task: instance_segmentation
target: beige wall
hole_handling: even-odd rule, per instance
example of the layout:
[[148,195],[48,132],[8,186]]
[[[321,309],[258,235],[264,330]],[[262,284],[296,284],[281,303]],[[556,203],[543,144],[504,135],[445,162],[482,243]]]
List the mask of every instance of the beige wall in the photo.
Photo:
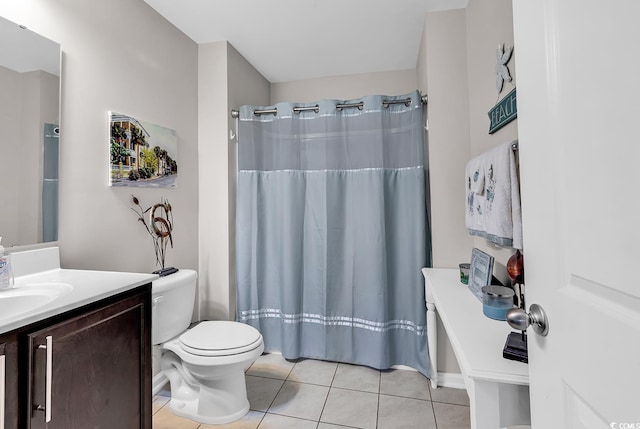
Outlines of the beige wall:
[[[157,202],[163,197],[170,201],[174,209],[174,248],[167,251],[167,265],[197,269],[197,217],[198,213],[197,116],[197,45],[141,1],[117,0],[106,2],[88,2],[84,0],[4,0],[0,5],[0,15],[21,24],[60,44],[63,51],[60,156],[60,208],[59,241],[63,267],[73,268],[151,272],[156,267],[152,242],[130,209],[130,194],[135,193],[145,206]],[[178,138],[179,183],[177,189],[151,189],[111,188],[107,186],[108,168],[108,110],[123,113],[176,130]]]
[[[469,159],[500,144],[517,138],[517,121],[512,122],[492,135],[488,134],[489,123],[487,112],[499,100],[495,85],[496,52],[499,42],[513,47],[513,28],[510,0],[474,0],[463,10],[436,12],[427,15],[417,70],[421,89],[426,88],[428,95],[430,176],[431,182],[434,267],[457,267],[458,262],[469,261],[472,247],[477,247],[495,256],[497,276],[504,279],[504,264],[513,251],[509,249],[499,249],[480,238],[469,236],[464,225],[464,166]],[[508,65],[515,83],[515,69],[513,58]],[[514,87],[507,82],[501,96],[505,95]]]
[[[441,268],[456,268],[460,262],[468,261],[473,241],[464,228],[464,166],[469,158],[469,127],[465,17],[465,10],[454,11],[431,13],[427,15],[417,67],[419,80],[428,97],[427,113],[429,126],[428,137],[432,223],[433,266]],[[460,372],[455,355],[441,323],[438,323],[438,368],[439,372],[456,373]]]
[[456,268],[458,264],[469,259],[472,241],[465,229],[464,167],[469,158],[469,92],[467,84],[467,71],[465,17],[465,10],[429,13],[425,21],[424,43],[425,53],[421,59],[424,63],[422,75],[426,73],[427,79],[429,132],[428,132],[431,193],[434,267]]
[[[512,0],[474,0],[469,2],[466,10],[467,20],[467,57],[469,102],[470,157],[475,156],[505,142],[511,142],[518,137],[517,120],[513,121],[493,134],[488,134],[489,120],[487,113],[498,101],[498,95],[495,85],[495,75],[496,53],[499,44],[514,46],[512,7]],[[495,257],[494,274],[503,281],[508,281],[505,266],[506,262],[513,252],[513,249],[501,249],[481,238],[474,237],[473,245]],[[505,84],[500,99],[515,87],[515,56],[518,50],[514,50],[508,65],[513,81]]]
[[354,99],[369,95],[377,94],[393,96],[409,93],[417,88],[417,76],[415,70],[403,70],[405,71],[381,72],[331,77],[279,83],[272,83],[271,88],[271,104],[282,102],[298,102],[303,103],[326,99],[332,99],[345,100]]
[[228,205],[228,159],[229,155],[227,139],[227,42],[217,42],[198,45],[198,136],[199,188],[198,246],[199,250],[199,302],[201,319],[227,319],[229,315],[229,256],[228,247],[230,240],[228,229],[229,216]]
[[[500,143],[517,139],[517,119],[493,134],[488,134],[489,120],[487,113],[498,101],[498,95],[495,85],[496,52],[499,44],[513,47],[514,43],[512,11],[511,0],[472,0],[466,9],[467,21],[467,55],[469,98],[469,108],[471,147],[471,155],[474,156],[491,149]],[[514,50],[512,57],[508,64],[509,71],[514,80],[510,83],[505,82],[500,98],[502,98],[515,87],[515,56],[518,52]]]
[[235,192],[236,170],[236,140],[231,138],[230,132],[235,133],[235,123],[229,112],[244,104],[269,104],[270,83],[226,41],[199,45],[199,100],[198,104],[199,126],[199,160],[200,202],[199,225],[200,319],[234,319],[236,306],[235,251]]
[[[477,237],[471,237],[466,231],[464,218],[465,206],[464,169],[469,159],[500,144],[517,138],[517,120],[492,135],[488,134],[489,123],[487,113],[498,100],[495,84],[496,52],[499,42],[513,47],[513,30],[510,0],[474,0],[463,10],[436,12],[427,15],[417,68],[419,85],[429,96],[428,110],[429,124],[429,161],[430,169],[434,267],[456,267],[461,262],[469,261],[472,247],[477,247],[496,257],[496,275],[502,280],[507,280],[504,265],[514,250],[498,248]],[[439,328],[439,372],[458,372],[458,364],[444,332]],[[507,83],[501,96],[505,95],[514,87]],[[509,69],[515,79],[514,61],[510,60]]]
[[5,247],[21,244],[32,244],[42,241],[42,183],[44,123],[58,123],[59,111],[59,78],[46,72],[38,71],[19,73],[0,66],[0,127],[3,131],[0,141],[0,170],[4,178],[3,203],[0,212],[0,234],[3,238],[2,242]]

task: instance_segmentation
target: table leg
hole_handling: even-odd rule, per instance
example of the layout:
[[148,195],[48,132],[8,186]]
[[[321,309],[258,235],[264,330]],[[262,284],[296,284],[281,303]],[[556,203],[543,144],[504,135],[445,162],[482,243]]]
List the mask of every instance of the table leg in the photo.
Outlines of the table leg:
[[467,379],[467,389],[470,401],[471,429],[496,429],[514,425],[530,425],[529,392],[528,386],[478,380]]
[[467,385],[467,389],[470,401],[470,409],[471,429],[500,429],[499,391],[497,383],[478,380],[469,379]]
[[427,325],[428,347],[431,366],[431,376],[430,380],[432,389],[436,389],[438,385],[437,358],[437,313],[435,304],[427,302]]

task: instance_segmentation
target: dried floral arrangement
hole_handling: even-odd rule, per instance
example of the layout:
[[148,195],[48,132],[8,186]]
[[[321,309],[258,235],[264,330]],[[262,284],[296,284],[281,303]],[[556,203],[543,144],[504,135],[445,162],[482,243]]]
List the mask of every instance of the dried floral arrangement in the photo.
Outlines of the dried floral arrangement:
[[172,236],[173,224],[172,207],[168,200],[161,198],[161,202],[153,205],[145,209],[143,209],[138,198],[132,194],[132,201],[135,206],[130,208],[138,215],[138,220],[142,223],[149,234],[152,238],[156,257],[156,264],[160,266],[160,270],[152,272],[161,276],[170,274],[178,270],[172,267],[165,268],[165,259],[167,244],[170,244],[173,249],[173,241]]

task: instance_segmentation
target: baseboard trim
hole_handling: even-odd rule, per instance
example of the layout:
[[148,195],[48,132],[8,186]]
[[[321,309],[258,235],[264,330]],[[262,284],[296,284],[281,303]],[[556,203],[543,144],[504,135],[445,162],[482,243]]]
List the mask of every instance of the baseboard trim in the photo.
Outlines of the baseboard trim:
[[169,381],[167,377],[162,372],[153,377],[152,382],[152,395],[154,396],[158,394],[166,384]]
[[[467,389],[464,381],[464,376],[460,373],[454,373],[438,372],[438,386],[457,389]],[[394,365],[390,368],[394,369],[414,371],[418,371],[414,368],[409,366],[403,365]],[[265,353],[270,354],[277,354],[281,355],[281,352],[276,350],[265,351]],[[155,383],[155,377],[154,380]]]
[[459,389],[467,389],[465,384],[463,375],[460,373],[448,373],[438,372],[438,386]]

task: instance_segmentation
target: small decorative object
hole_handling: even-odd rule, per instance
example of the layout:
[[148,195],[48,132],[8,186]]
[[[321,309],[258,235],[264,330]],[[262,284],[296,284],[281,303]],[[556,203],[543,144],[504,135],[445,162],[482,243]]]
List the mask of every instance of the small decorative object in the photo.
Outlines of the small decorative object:
[[506,312],[514,306],[514,290],[508,287],[491,285],[493,286],[483,286],[481,290],[483,295],[483,311],[484,315],[490,318],[503,321],[506,320]]
[[[492,134],[516,118],[517,116],[516,89],[515,88],[501,100],[498,101],[495,105],[488,113],[490,120],[489,134]],[[499,98],[504,86],[504,82],[511,82],[512,78],[507,65],[512,55],[513,47],[507,47],[500,43],[496,52],[497,61],[495,66],[496,80],[496,87]]]
[[[156,264],[160,266],[160,270],[154,271],[153,274],[158,274],[162,277],[178,271],[176,268],[172,267],[165,268],[165,259],[167,244],[170,244],[173,249],[172,231],[173,227],[172,208],[170,203],[165,199],[161,199],[161,202],[147,208],[143,209],[137,197],[132,194],[132,201],[135,206],[130,208],[138,215],[138,220],[142,223],[153,240],[156,259]],[[144,218],[148,215],[148,221]]]
[[459,264],[460,276],[460,280],[462,284],[468,285],[469,281],[470,264],[468,263],[461,263]]
[[[521,309],[525,309],[524,286],[524,258],[520,250],[517,250],[507,261],[506,266],[507,272],[512,282],[512,286],[515,292],[517,284],[518,298],[518,305]],[[503,349],[503,357],[507,359],[528,363],[528,351],[526,331],[523,330],[521,333],[516,332],[512,332],[508,334],[507,340]]]
[[525,334],[521,334],[517,332],[510,332],[508,335],[507,340],[503,349],[503,357],[506,359],[513,360],[525,363],[528,363],[528,351],[527,338]]
[[110,112],[109,124],[110,128],[110,167],[109,186],[146,187],[164,187],[175,188],[177,184],[178,169],[177,156],[177,135],[174,130],[137,119],[131,116]]
[[496,52],[497,61],[495,66],[496,76],[496,88],[499,95],[502,91],[504,82],[511,82],[512,78],[511,78],[509,70],[507,64],[511,58],[513,47],[506,47],[500,43]]
[[483,298],[481,288],[491,284],[493,269],[494,257],[476,248],[473,248],[472,252],[468,287],[477,299],[482,302]]
[[512,286],[515,291],[515,285],[518,285],[518,291],[519,307],[525,310],[524,303],[524,294],[523,290],[524,282],[524,260],[523,256],[520,251],[521,250],[517,250],[508,260],[506,266],[507,272],[512,282]]

